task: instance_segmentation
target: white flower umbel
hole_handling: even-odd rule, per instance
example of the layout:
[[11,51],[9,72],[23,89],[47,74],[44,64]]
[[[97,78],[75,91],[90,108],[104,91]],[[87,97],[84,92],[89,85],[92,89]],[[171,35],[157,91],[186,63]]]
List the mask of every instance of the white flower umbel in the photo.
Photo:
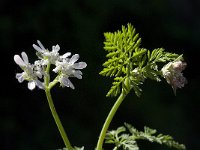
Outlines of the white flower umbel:
[[[33,47],[36,51],[36,53],[39,59],[34,62],[34,64],[30,64],[28,58],[28,57],[25,52],[22,52],[22,57],[18,56],[20,55],[15,55],[14,58],[15,62],[21,67],[24,72],[16,74],[16,77],[20,83],[25,80],[29,81],[28,82],[28,88],[32,90],[33,89],[37,86],[42,89],[49,88],[51,89],[53,86],[59,82],[62,87],[69,87],[73,89],[75,88],[71,81],[70,82],[69,77],[75,77],[79,79],[82,79],[82,72],[79,70],[84,68],[88,65],[84,62],[77,62],[79,58],[78,54],[73,55],[70,59],[71,53],[72,52],[68,52],[63,55],[60,56],[58,52],[60,49],[60,45],[52,46],[52,51],[50,51],[43,46],[41,42],[37,39],[37,45],[33,44]],[[55,67],[53,70],[54,73],[57,73],[57,75],[53,81],[51,83],[50,78],[51,65],[55,65]],[[43,82],[39,81],[43,79]]]
[[[28,57],[25,52],[21,52],[21,58],[18,54],[14,56],[14,60],[20,67],[23,71],[22,73],[18,73],[17,72],[16,77],[20,83],[27,79],[28,83],[28,87],[31,91],[32,90],[37,86],[42,89],[44,89],[50,109],[59,131],[65,145],[66,149],[71,150],[75,149],[79,150],[83,150],[83,146],[82,148],[74,148],[72,147],[65,131],[60,120],[55,108],[51,94],[51,90],[58,82],[63,87],[69,87],[73,89],[75,88],[71,81],[70,82],[69,77],[75,77],[79,79],[82,79],[82,72],[78,69],[82,69],[86,67],[88,65],[84,62],[82,62],[76,63],[79,58],[78,54],[73,55],[71,58],[67,58],[72,55],[71,54],[70,52],[65,53],[64,55],[60,56],[58,52],[60,49],[59,45],[53,46],[52,45],[52,50],[50,51],[44,47],[40,41],[39,40],[37,41],[38,45],[33,44],[33,48],[37,51],[36,54],[37,55],[39,59],[37,60],[32,64],[29,63]],[[57,74],[53,80],[52,79],[52,82],[50,77],[52,66],[50,65],[55,65],[53,72]],[[43,79],[43,82],[39,81]]]
[[69,79],[69,77],[75,77],[79,79],[82,79],[82,72],[78,69],[83,69],[88,65],[84,62],[80,62],[76,63],[79,58],[79,55],[77,54],[73,55],[71,58],[67,58],[72,54],[70,53],[65,53],[64,55],[60,57],[60,60],[56,61],[56,68],[53,69],[54,72],[59,74],[59,78],[58,81],[59,81],[61,86],[64,87],[64,86],[69,87],[73,89],[74,89],[74,86]]
[[42,89],[44,89],[43,83],[42,82],[38,80],[38,77],[36,73],[35,75],[34,69],[34,65],[30,64],[28,58],[27,54],[24,52],[21,53],[22,58],[18,55],[14,55],[14,59],[15,63],[19,65],[24,72],[20,73],[18,73],[17,72],[16,77],[20,83],[24,81],[25,80],[29,81],[28,82],[28,87],[31,91],[32,90],[37,86]]

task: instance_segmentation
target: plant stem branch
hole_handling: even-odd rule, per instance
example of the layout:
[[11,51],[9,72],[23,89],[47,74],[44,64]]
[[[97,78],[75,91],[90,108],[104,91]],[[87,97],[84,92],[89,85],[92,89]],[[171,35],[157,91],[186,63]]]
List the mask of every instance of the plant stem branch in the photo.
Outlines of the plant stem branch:
[[103,143],[106,135],[106,133],[113,118],[120,105],[126,96],[128,94],[124,94],[126,93],[122,91],[122,92],[113,106],[107,117],[105,122],[101,131],[97,145],[97,146],[96,150],[102,150]]
[[66,133],[64,129],[57,113],[55,107],[51,96],[50,89],[46,88],[45,91],[49,106],[55,122],[57,126],[61,136],[67,149],[70,150],[72,150],[73,149],[70,143]]

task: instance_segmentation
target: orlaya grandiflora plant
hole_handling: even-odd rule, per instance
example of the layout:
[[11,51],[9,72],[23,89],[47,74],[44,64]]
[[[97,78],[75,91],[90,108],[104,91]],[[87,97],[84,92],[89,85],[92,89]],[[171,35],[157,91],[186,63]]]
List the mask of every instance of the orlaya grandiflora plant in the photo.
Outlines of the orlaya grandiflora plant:
[[[73,149],[70,143],[62,124],[56,111],[54,105],[51,95],[50,90],[58,83],[60,83],[60,86],[65,87],[69,87],[73,89],[75,89],[75,87],[71,81],[70,82],[70,78],[74,77],[80,79],[82,79],[82,73],[80,70],[85,68],[88,65],[84,62],[77,62],[79,58],[79,54],[75,54],[71,56],[71,52],[68,52],[62,55],[59,55],[59,51],[60,49],[59,45],[53,46],[51,51],[50,51],[44,47],[40,41],[37,41],[38,45],[33,44],[33,47],[36,51],[38,58],[33,64],[29,63],[28,57],[26,53],[24,52],[21,53],[21,56],[17,55],[14,56],[14,60],[20,67],[23,71],[22,73],[18,73],[17,72],[16,77],[20,83],[24,81],[24,80],[28,81],[28,89],[32,90],[36,87],[37,87],[44,90],[49,104],[49,106],[55,121],[61,135],[66,147],[69,149]],[[51,65],[55,67],[51,70],[58,75],[51,81],[50,80],[50,73]]]
[[[174,53],[167,52],[162,48],[158,48],[151,51],[141,47],[141,39],[131,24],[128,24],[127,27],[122,26],[122,30],[112,33],[111,32],[105,33],[105,45],[104,49],[109,53],[105,56],[109,59],[103,64],[103,69],[100,73],[101,75],[109,77],[114,77],[114,81],[111,88],[106,95],[114,97],[119,96],[116,101],[106,119],[101,131],[97,144],[96,150],[103,150],[103,143],[110,143],[114,144],[114,150],[120,149],[129,150],[138,150],[137,140],[147,140],[149,141],[167,145],[167,146],[179,149],[185,149],[185,145],[177,143],[170,135],[156,134],[157,131],[148,127],[144,127],[144,131],[139,131],[131,125],[126,123],[115,130],[108,131],[109,126],[118,108],[128,94],[133,90],[138,97],[141,95],[142,91],[140,85],[144,83],[147,78],[157,81],[161,81],[161,78],[166,79],[167,83],[171,85],[175,95],[177,89],[184,87],[187,81],[182,72],[186,66],[182,56]],[[76,89],[70,80],[71,76],[82,80],[82,73],[80,70],[85,68],[88,65],[84,62],[77,62],[79,58],[79,54],[71,55],[70,51],[62,55],[59,55],[60,45],[53,46],[51,52],[43,46],[40,41],[37,41],[38,45],[33,44],[33,47],[36,51],[38,58],[33,64],[29,63],[28,57],[26,53],[22,51],[21,56],[17,55],[14,56],[14,60],[20,67],[24,71],[21,73],[17,73],[16,77],[21,84],[24,80],[28,81],[28,87],[31,91],[36,87],[44,90],[53,116],[65,145],[64,150],[83,150],[85,147],[72,147],[66,133],[58,116],[55,109],[50,91],[58,82],[63,87],[69,87],[72,89]],[[51,64],[55,67],[51,70],[58,75],[51,81],[50,74]]]

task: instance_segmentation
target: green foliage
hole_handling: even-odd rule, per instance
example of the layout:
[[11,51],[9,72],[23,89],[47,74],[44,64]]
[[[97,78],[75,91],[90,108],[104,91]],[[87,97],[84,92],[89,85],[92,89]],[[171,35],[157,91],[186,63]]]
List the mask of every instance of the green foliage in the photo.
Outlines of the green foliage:
[[139,131],[129,124],[125,123],[125,126],[120,127],[115,130],[109,131],[106,135],[106,143],[115,144],[115,148],[114,146],[113,150],[118,150],[116,149],[122,148],[125,150],[139,150],[139,148],[137,144],[137,140],[146,140],[150,142],[155,142],[159,144],[163,144],[167,146],[181,150],[185,150],[186,149],[184,145],[179,143],[175,141],[174,140],[171,136],[167,135],[159,134],[155,134],[158,132],[154,129],[152,129],[148,127],[144,127],[144,131]]
[[107,94],[107,96],[116,96],[123,91],[128,92],[132,89],[134,90],[136,95],[139,96],[141,95],[141,90],[140,86],[146,78],[154,79],[152,80],[160,81],[160,77],[161,73],[158,69],[158,63],[165,63],[168,61],[172,61],[176,59],[179,55],[167,52],[165,52],[163,48],[159,48],[155,49],[151,52],[151,51],[144,48],[140,48],[141,43],[141,39],[135,29],[130,23],[126,26],[128,27],[122,26],[122,30],[113,33],[109,32],[104,34],[105,36],[104,49],[109,53],[105,56],[109,59],[103,64],[103,70],[99,73],[104,76],[114,77],[114,81],[111,88]]

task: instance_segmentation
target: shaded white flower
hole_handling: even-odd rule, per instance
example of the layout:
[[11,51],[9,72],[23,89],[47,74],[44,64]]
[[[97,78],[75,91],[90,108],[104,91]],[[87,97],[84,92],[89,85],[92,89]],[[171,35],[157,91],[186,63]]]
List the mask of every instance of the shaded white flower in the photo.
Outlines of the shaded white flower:
[[69,57],[71,53],[67,53],[62,56],[61,56],[59,61],[56,61],[56,67],[52,70],[56,73],[59,73],[61,77],[60,78],[59,82],[61,83],[61,86],[65,86],[70,87],[73,89],[74,89],[74,87],[72,83],[70,82],[68,78],[71,77],[75,77],[79,79],[82,79],[82,72],[78,69],[83,69],[88,65],[84,62],[80,62],[76,63],[79,58],[79,55],[77,54],[73,55],[71,58],[67,58]]
[[186,63],[179,60],[179,61],[170,62],[161,69],[161,71],[163,75],[164,78],[166,79],[167,83],[171,85],[173,89],[175,94],[176,94],[176,89],[178,88],[182,88],[187,83],[187,79],[183,76],[182,72],[185,68],[187,64]]
[[22,58],[18,55],[14,55],[14,59],[15,63],[19,65],[24,72],[20,73],[18,73],[17,72],[16,77],[21,84],[24,80],[27,80],[28,82],[28,87],[31,91],[32,90],[37,86],[42,89],[44,88],[43,83],[37,79],[37,75],[34,72],[34,65],[30,64],[28,58],[28,57],[25,52],[22,52],[21,54]]
[[37,40],[38,45],[34,44],[33,43],[33,48],[39,53],[39,57],[42,59],[47,60],[43,63],[46,63],[43,65],[47,65],[50,61],[51,64],[55,64],[55,62],[59,59],[59,55],[58,51],[60,50],[60,46],[59,45],[53,46],[52,47],[52,51],[50,51],[47,49],[45,49],[45,48],[39,40]]
[[79,59],[79,55],[77,54],[73,55],[70,59],[68,58],[63,58],[62,61],[57,61],[56,64],[56,68],[53,69],[53,71],[57,73],[58,72],[60,71],[61,72],[64,74],[69,76],[70,77],[77,77],[78,79],[82,79],[82,72],[79,70],[77,69],[83,69],[88,65],[84,62],[82,62],[74,63]]

